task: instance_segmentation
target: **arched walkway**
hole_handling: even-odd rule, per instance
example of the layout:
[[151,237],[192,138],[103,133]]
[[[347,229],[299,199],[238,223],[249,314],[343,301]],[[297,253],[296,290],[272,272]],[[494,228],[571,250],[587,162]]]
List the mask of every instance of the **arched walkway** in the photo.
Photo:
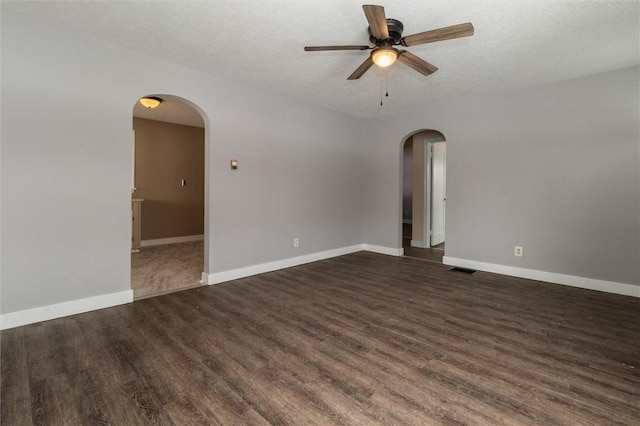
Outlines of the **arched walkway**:
[[[133,110],[133,174],[132,178],[133,246],[131,264],[131,287],[134,293],[134,299],[149,297],[202,285],[201,276],[206,267],[206,185],[207,165],[205,160],[207,124],[206,115],[194,104],[180,97],[168,95],[153,95],[163,100],[157,108],[147,109],[137,102]],[[134,238],[139,235],[139,244]]]
[[446,186],[446,139],[441,132],[430,129],[421,129],[411,133],[401,142],[402,188],[401,214],[402,245],[406,256],[416,257],[427,260],[441,262],[444,254]]

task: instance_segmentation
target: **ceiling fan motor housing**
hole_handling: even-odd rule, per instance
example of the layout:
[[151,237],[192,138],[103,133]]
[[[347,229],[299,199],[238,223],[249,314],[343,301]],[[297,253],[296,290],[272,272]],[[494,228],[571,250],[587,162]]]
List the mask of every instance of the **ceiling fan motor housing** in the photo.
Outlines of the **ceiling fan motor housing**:
[[399,44],[402,37],[402,33],[404,28],[403,24],[398,20],[390,18],[386,18],[387,23],[389,35],[389,40],[384,40],[378,39],[372,35],[370,27],[368,27],[369,38],[371,42],[377,46],[384,45],[395,45]]

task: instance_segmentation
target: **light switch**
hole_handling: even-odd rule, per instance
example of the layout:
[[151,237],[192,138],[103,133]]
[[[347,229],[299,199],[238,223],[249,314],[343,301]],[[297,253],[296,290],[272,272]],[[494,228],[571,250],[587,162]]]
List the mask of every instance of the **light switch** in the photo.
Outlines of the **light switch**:
[[236,160],[231,160],[230,165],[231,170],[237,170],[238,168],[238,161]]

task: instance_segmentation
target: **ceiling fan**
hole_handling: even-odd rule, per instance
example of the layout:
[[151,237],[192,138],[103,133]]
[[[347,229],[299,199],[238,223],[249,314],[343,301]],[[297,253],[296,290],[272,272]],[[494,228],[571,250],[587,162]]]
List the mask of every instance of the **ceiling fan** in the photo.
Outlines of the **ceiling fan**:
[[405,50],[393,47],[400,46],[406,47],[474,35],[474,28],[471,23],[467,23],[450,26],[402,37],[404,26],[399,20],[387,18],[383,6],[373,5],[362,5],[369,26],[368,31],[370,35],[370,41],[376,46],[360,45],[320,46],[305,46],[304,51],[362,50],[372,50],[369,57],[349,76],[348,80],[359,79],[370,68],[375,64],[381,67],[387,67],[397,60],[426,76],[435,72],[438,68]]

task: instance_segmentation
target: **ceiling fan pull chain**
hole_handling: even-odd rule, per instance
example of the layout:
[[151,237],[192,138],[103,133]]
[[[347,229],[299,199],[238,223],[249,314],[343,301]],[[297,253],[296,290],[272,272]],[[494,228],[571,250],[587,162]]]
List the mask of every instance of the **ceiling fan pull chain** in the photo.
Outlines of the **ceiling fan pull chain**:
[[385,70],[386,84],[386,97],[389,97],[389,85],[388,74],[388,70]]
[[[380,80],[380,106],[384,105],[383,104],[383,90],[385,93],[385,97],[389,97],[389,84],[388,73],[388,69],[385,69],[384,72],[385,76],[385,80]],[[384,90],[383,85],[386,84],[386,90]]]

